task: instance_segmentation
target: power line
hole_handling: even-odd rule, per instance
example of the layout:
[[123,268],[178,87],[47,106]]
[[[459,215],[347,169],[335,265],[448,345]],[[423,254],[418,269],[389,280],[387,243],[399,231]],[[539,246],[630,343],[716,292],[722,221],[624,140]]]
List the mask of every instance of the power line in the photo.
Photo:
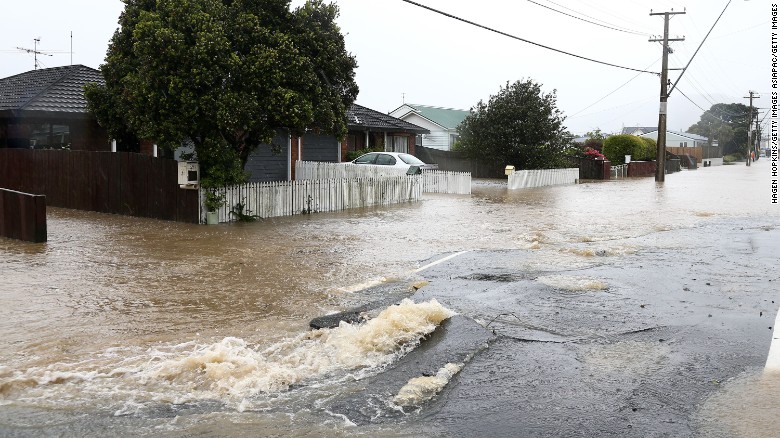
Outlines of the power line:
[[[561,14],[584,22],[592,24],[609,29],[614,30],[621,32],[643,36],[646,36],[650,34],[637,32],[635,31],[622,29],[615,27],[610,26],[592,21],[579,17],[572,15],[567,13],[545,5],[538,3],[532,0],[527,0],[528,2]],[[550,2],[554,4],[556,3]]]
[[706,112],[709,110],[706,110],[700,106],[696,103],[684,93],[683,92],[682,90],[678,88],[678,91],[689,101],[694,105],[700,109],[704,112]]
[[[642,73],[637,73],[636,75],[612,91],[599,99],[595,102],[575,113],[568,117],[574,117],[592,107],[616,92],[638,77]],[[658,61],[658,59],[646,67],[646,69],[650,67]]]
[[[551,0],[546,0],[547,2],[574,13],[591,19],[611,26],[618,27],[625,29],[629,29],[622,26],[615,25],[606,21],[586,14],[572,9],[564,5],[555,2]],[[650,32],[641,32],[638,34],[645,35],[650,35]],[[621,18],[613,14],[609,14],[617,18]],[[626,21],[623,17],[621,20]]]
[[601,61],[568,52],[550,47],[509,34],[465,19],[433,8],[410,0],[400,0],[413,5],[462,22],[511,38],[553,51],[581,59],[617,68],[658,75],[659,73],[622,66]]
[[714,28],[721,18],[730,4],[732,0],[729,0],[725,7],[708,32],[692,56],[688,63],[683,69],[680,75],[668,91],[667,95],[671,93],[675,88],[677,84],[680,80],[703,45],[706,40],[709,36]]

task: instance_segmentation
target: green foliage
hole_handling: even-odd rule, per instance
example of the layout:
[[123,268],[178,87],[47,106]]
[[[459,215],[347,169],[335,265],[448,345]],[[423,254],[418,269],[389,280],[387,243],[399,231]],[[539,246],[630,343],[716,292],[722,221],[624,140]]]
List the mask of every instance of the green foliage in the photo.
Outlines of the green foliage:
[[205,207],[207,211],[212,212],[216,211],[224,205],[225,201],[223,195],[219,194],[213,189],[205,190],[204,208]]
[[481,101],[471,109],[471,114],[458,126],[459,140],[459,149],[468,157],[482,160],[497,166],[512,165],[519,169],[536,169],[561,167],[566,165],[565,152],[571,138],[563,126],[564,116],[556,107],[555,91],[545,94],[541,91],[541,85],[529,80],[514,82],[503,87],[485,103]]
[[235,217],[238,222],[253,222],[257,220],[260,216],[259,215],[251,214],[251,211],[245,211],[246,207],[244,203],[238,202],[233,208],[230,213],[231,215]]
[[603,133],[600,129],[601,128],[597,128],[593,131],[590,131],[586,133],[585,137],[587,137],[586,146],[588,143],[588,141],[597,141],[595,142],[602,143],[607,137],[607,135]]
[[745,155],[740,152],[735,152],[737,153],[729,154],[724,156],[723,159],[724,164],[731,164],[735,162],[745,160]]
[[604,141],[602,152],[609,161],[615,164],[622,164],[625,160],[625,155],[631,155],[633,160],[643,160],[645,156],[646,143],[640,137],[632,135],[622,134],[609,137]]
[[[270,144],[278,128],[286,128],[296,135],[302,135],[307,128],[342,137],[346,132],[346,110],[357,96],[358,88],[354,80],[355,58],[346,52],[343,36],[335,22],[339,8],[319,0],[311,0],[292,11],[288,0],[124,0],[126,4],[101,69],[106,81],[106,87],[91,86],[86,90],[90,109],[112,134],[130,133],[139,138],[153,139],[162,147],[176,148],[186,139],[193,141],[199,161],[207,155],[229,154],[231,158],[202,164],[205,174],[211,166],[231,163],[236,156],[242,169],[251,152],[261,144]],[[218,179],[230,180],[229,175]]]
[[657,141],[651,138],[645,137],[639,137],[644,144],[640,160],[647,161],[651,161],[656,159],[657,155]]
[[[749,106],[738,103],[731,104],[715,104],[700,116],[700,121],[688,128],[688,132],[707,137],[710,141],[717,140],[722,149],[724,154],[727,154],[744,150],[747,142],[747,128],[750,110]],[[753,121],[758,114],[758,109],[753,108]]]

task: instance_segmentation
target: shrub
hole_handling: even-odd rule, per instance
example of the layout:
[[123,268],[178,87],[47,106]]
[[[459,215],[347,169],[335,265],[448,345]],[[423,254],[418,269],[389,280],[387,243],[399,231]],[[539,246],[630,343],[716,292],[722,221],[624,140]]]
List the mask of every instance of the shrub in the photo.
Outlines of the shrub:
[[642,158],[638,158],[636,159],[648,161],[655,160],[657,156],[657,141],[651,138],[643,137],[639,137],[644,144]]
[[609,137],[604,141],[602,151],[606,158],[613,163],[619,164],[624,162],[626,155],[631,155],[633,159],[637,160],[644,156],[645,143],[638,136],[624,135],[616,135]]

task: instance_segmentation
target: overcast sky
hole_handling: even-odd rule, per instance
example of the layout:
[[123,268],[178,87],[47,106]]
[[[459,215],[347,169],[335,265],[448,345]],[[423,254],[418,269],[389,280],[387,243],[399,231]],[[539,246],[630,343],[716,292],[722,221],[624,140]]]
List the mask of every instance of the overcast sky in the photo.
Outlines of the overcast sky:
[[[606,132],[617,132],[624,126],[656,126],[660,88],[658,76],[599,64],[538,47],[449,18],[399,0],[335,0],[342,12],[338,22],[346,38],[347,48],[357,59],[358,104],[386,113],[406,102],[466,110],[496,93],[506,82],[529,78],[543,85],[545,91],[557,90],[558,106],[567,118],[565,124],[574,135],[598,128]],[[663,34],[663,16],[650,16],[650,12],[687,11],[672,18],[670,28],[671,37],[685,37],[685,41],[672,43],[671,69],[685,66],[729,0],[416,0],[425,5],[535,43],[588,58],[633,69],[661,71],[661,43],[647,42],[651,35]],[[757,106],[769,106],[771,1],[763,0],[733,0],[669,99],[669,130],[684,130],[714,103],[746,103],[749,89],[762,93]],[[0,78],[20,73],[34,68],[34,56],[16,48],[34,48],[34,39],[39,37],[38,50],[54,55],[37,57],[43,68],[71,64],[71,31],[73,47],[72,62],[99,68],[124,5],[120,0],[28,0],[20,2],[1,0],[5,3],[0,21]],[[679,72],[671,71],[670,79],[676,82]],[[303,4],[303,0],[293,0],[293,5]]]

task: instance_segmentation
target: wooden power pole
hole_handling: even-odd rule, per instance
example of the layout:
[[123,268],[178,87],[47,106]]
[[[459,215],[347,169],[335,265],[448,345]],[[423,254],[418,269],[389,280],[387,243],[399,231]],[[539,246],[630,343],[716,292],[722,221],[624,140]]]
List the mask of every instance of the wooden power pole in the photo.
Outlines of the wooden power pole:
[[751,153],[753,148],[751,146],[752,121],[753,109],[753,98],[757,99],[761,97],[756,95],[758,94],[753,91],[749,91],[749,96],[743,97],[749,100],[748,129],[747,138],[747,149],[746,166],[751,166]]
[[651,11],[650,15],[664,15],[664,34],[662,39],[653,38],[648,41],[653,42],[662,42],[662,60],[661,83],[659,114],[657,144],[657,166],[655,178],[656,182],[663,182],[665,178],[666,139],[668,87],[669,83],[668,74],[668,55],[671,51],[668,45],[669,41],[684,41],[684,38],[669,38],[669,23],[671,15],[685,14],[685,12],[664,12],[654,13]]

